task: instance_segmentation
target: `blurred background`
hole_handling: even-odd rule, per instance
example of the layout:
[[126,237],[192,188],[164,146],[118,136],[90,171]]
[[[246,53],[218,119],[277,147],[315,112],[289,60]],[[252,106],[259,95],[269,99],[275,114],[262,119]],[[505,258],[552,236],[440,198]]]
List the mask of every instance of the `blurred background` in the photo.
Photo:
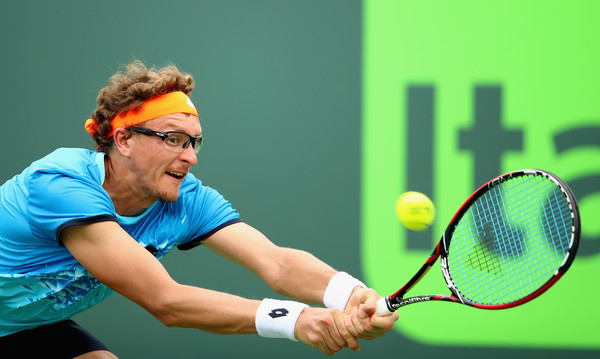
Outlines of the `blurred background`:
[[[29,1],[3,3],[0,25],[3,48],[0,64],[3,139],[0,143],[0,184],[57,147],[94,147],[82,124],[95,108],[95,98],[110,76],[135,58],[159,67],[172,63],[195,77],[196,87],[191,97],[199,110],[206,141],[193,173],[230,200],[245,220],[280,245],[307,250],[338,269],[348,271],[384,294],[401,286],[421,264],[456,209],[481,181],[518,167],[541,167],[555,172],[571,184],[580,202],[585,237],[573,268],[547,295],[510,313],[489,314],[444,303],[416,305],[404,309],[396,331],[371,342],[363,341],[360,354],[342,350],[336,357],[369,358],[395,354],[407,357],[434,355],[499,358],[507,357],[588,358],[600,355],[595,273],[600,269],[600,127],[598,45],[600,5],[593,1],[508,2],[473,5],[471,1],[410,3],[406,1],[347,0],[97,1]],[[117,294],[75,319],[106,343],[120,358],[222,358],[253,354],[266,358],[301,358],[324,355],[300,343],[254,336],[222,336],[189,329],[166,328],[142,309]],[[202,247],[185,252],[175,251],[162,259],[166,269],[180,282],[258,299],[278,296],[253,275]],[[394,217],[393,205],[399,193],[416,189],[429,195],[437,205],[438,217],[432,229],[418,234],[406,232]]]

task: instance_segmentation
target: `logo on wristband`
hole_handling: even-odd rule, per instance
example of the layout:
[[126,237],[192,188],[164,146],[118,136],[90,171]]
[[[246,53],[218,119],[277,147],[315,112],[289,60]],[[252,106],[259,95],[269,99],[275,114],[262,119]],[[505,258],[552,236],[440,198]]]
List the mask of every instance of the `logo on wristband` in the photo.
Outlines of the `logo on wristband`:
[[274,319],[281,317],[285,317],[290,312],[286,309],[284,308],[281,308],[277,309],[273,309],[268,315]]

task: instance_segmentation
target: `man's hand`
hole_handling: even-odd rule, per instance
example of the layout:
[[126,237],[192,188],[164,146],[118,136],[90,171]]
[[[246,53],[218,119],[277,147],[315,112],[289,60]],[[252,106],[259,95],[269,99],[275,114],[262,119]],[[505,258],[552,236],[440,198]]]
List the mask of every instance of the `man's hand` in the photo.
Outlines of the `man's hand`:
[[379,316],[375,315],[377,301],[380,297],[375,290],[356,287],[353,291],[349,299],[345,309],[346,321],[346,328],[354,337],[364,339],[371,340],[377,337],[383,336],[387,332],[393,330],[394,322],[398,319],[399,315],[395,312],[388,316]]
[[295,332],[296,338],[304,343],[316,348],[328,355],[332,355],[339,351],[345,347],[349,347],[352,351],[359,351],[360,347],[356,338],[348,329],[346,323],[346,315],[337,309],[331,309],[308,307],[301,312],[296,323]]

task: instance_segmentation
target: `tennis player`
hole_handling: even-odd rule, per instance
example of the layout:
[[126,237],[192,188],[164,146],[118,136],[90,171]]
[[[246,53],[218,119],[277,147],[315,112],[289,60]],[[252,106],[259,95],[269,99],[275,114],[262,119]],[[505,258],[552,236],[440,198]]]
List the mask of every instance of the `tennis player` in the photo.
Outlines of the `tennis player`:
[[[173,65],[156,70],[136,61],[111,77],[107,86],[99,92],[96,108],[84,126],[98,145],[96,151],[63,147],[35,162],[0,187],[0,345],[5,353],[14,350],[22,357],[85,358],[116,358],[105,345],[69,318],[97,304],[116,291],[138,304],[167,326],[195,328],[214,333],[257,333],[262,336],[302,341],[330,355],[347,346],[356,352],[360,347],[357,339],[373,339],[391,330],[398,314],[380,318],[374,314],[378,294],[347,273],[337,271],[305,251],[276,246],[261,233],[244,222],[226,199],[214,189],[206,186],[188,171],[196,164],[203,137],[197,111],[189,96],[195,85],[192,76],[181,72]],[[187,250],[200,244],[255,273],[276,292],[299,300],[252,300],[221,292],[179,284],[172,279],[158,260],[173,248]],[[325,306],[308,306],[303,302]]]

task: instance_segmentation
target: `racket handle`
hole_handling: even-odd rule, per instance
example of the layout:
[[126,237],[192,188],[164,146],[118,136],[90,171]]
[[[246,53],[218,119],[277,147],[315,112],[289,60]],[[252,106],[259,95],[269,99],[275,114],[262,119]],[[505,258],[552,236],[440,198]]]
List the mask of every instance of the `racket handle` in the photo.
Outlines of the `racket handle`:
[[389,315],[393,313],[388,308],[387,301],[389,297],[382,297],[377,301],[375,314],[378,316],[385,316]]

